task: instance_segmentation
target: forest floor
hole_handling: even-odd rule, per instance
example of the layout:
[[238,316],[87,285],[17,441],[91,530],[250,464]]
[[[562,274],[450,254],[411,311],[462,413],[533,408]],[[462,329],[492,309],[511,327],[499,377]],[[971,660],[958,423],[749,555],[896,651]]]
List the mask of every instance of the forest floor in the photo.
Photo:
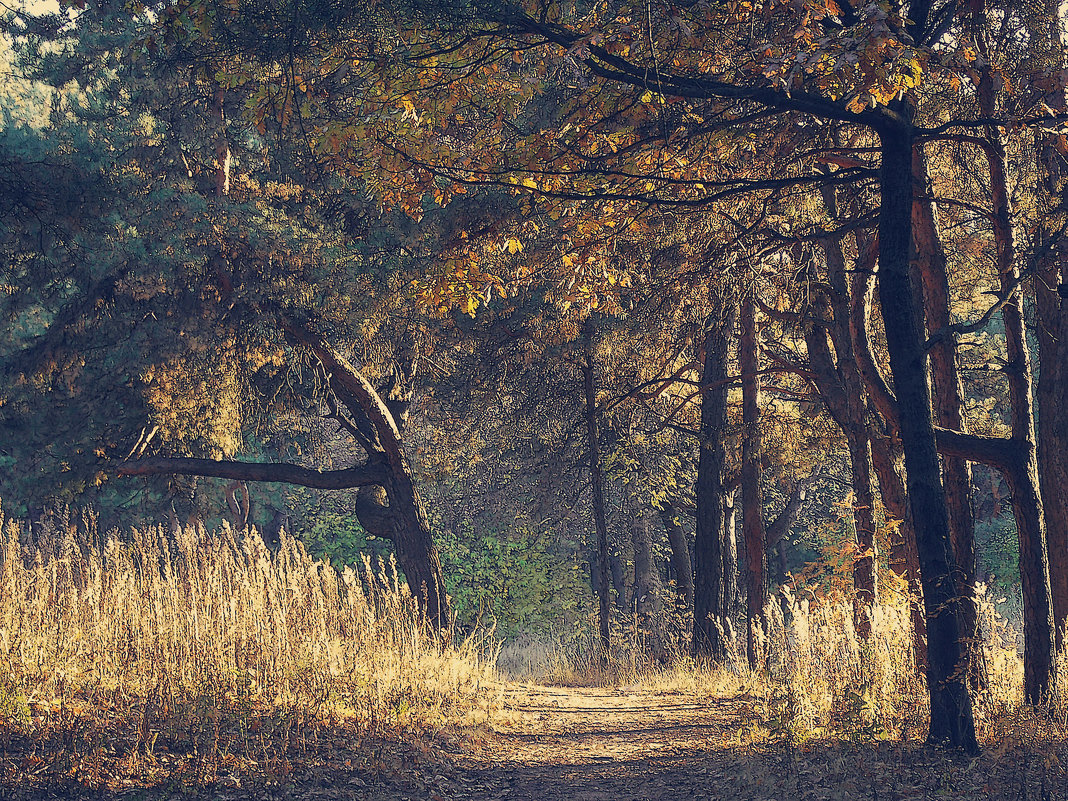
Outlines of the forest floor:
[[332,726],[288,743],[284,752],[268,748],[262,761],[222,749],[207,773],[204,755],[170,755],[157,744],[151,759],[121,757],[114,744],[99,751],[93,772],[75,758],[48,765],[48,743],[8,739],[0,753],[0,799],[209,799],[345,799],[377,801],[634,801],[649,799],[773,799],[780,801],[840,799],[1023,799],[1068,801],[1068,752],[1064,740],[1044,734],[1044,728],[1023,722],[974,760],[959,754],[924,749],[915,741],[907,743],[866,738],[799,738],[780,733],[764,719],[762,700],[744,694],[716,698],[688,692],[642,688],[564,687],[510,684],[501,689],[502,713],[481,726],[367,735]]

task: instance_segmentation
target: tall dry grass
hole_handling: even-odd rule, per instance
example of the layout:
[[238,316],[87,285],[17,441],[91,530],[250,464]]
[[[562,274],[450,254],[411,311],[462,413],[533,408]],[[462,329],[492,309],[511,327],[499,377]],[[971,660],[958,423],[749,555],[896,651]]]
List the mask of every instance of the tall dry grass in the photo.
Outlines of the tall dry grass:
[[90,516],[77,520],[58,516],[29,532],[16,521],[0,519],[0,713],[4,736],[31,735],[64,715],[103,714],[144,752],[162,735],[182,747],[199,749],[202,730],[227,726],[248,736],[272,724],[292,735],[316,720],[342,721],[363,730],[399,725],[431,727],[487,712],[498,692],[492,663],[474,643],[445,647],[424,632],[412,600],[391,562],[338,570],[309,556],[301,544],[283,533],[279,549],[268,549],[258,534],[189,527],[174,533],[155,527],[102,534]]
[[[903,583],[888,576],[883,584],[883,600],[872,609],[872,634],[866,641],[856,634],[851,601],[842,595],[795,597],[785,588],[764,609],[768,627],[757,636],[762,665],[755,672],[747,666],[744,624],[739,620],[735,636],[726,637],[726,657],[718,663],[696,661],[688,655],[684,637],[643,636],[634,621],[622,616],[613,625],[614,646],[608,665],[599,659],[595,630],[565,639],[524,638],[502,646],[500,668],[516,678],[564,684],[635,684],[652,691],[691,692],[710,697],[749,695],[768,735],[802,740],[827,736],[860,739],[912,740],[922,738],[928,725],[929,712],[925,678],[916,665],[908,600]],[[1018,626],[1000,616],[982,586],[978,588],[985,684],[975,697],[974,710],[979,738],[993,742],[1031,713],[1023,703],[1023,667],[1018,645]],[[1068,721],[1068,706],[1062,693],[1051,700],[1048,720],[1059,726]],[[1059,688],[1068,688],[1068,664],[1061,664]],[[664,624],[668,631],[685,631],[689,627],[673,619]],[[654,653],[648,647],[650,640],[668,644]]]

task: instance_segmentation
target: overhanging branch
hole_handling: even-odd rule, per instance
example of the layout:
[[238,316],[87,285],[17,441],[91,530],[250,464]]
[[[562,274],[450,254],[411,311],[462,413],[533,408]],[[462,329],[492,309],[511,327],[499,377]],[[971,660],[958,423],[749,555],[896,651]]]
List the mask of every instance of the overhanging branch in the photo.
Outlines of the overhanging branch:
[[343,489],[382,484],[386,477],[385,470],[379,464],[366,464],[341,470],[321,471],[289,463],[256,463],[176,457],[149,457],[119,463],[110,471],[119,476],[171,475],[176,474],[218,478],[240,481],[272,482],[292,484],[317,489]]

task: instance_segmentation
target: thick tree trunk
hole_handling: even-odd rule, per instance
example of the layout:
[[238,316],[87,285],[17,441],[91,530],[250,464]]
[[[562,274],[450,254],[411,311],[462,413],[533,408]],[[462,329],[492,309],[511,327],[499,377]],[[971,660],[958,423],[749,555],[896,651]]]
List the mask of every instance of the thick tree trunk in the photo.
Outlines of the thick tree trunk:
[[742,412],[743,420],[741,466],[742,520],[746,567],[745,575],[747,587],[746,618],[747,624],[747,658],[751,669],[757,669],[759,662],[758,644],[766,627],[764,616],[764,605],[766,593],[765,574],[765,532],[763,516],[762,475],[762,438],[760,428],[760,363],[757,339],[755,301],[750,294],[741,301],[739,352],[739,365],[742,378]]
[[603,479],[600,451],[597,400],[597,391],[592,352],[592,324],[587,321],[586,336],[586,360],[582,367],[584,382],[585,411],[587,432],[587,445],[592,493],[592,513],[596,532],[599,574],[598,581],[598,605],[599,639],[602,656],[606,661],[611,648],[609,585],[610,587],[608,534],[604,500]]
[[880,257],[880,299],[896,396],[901,410],[900,427],[906,465],[909,499],[913,514],[928,624],[928,684],[931,714],[928,742],[934,744],[946,742],[973,752],[978,750],[966,673],[965,655],[961,641],[959,590],[953,581],[956,573],[935,435],[923,335],[917,324],[916,294],[910,280],[911,216],[913,193],[911,165],[913,141],[910,107],[904,102],[895,102],[889,107],[879,132],[881,153],[879,235]]
[[[389,524],[398,563],[425,618],[435,629],[444,630],[450,625],[448,601],[445,593],[442,569],[427,519],[402,442],[403,415],[396,419],[387,402],[361,373],[319,335],[291,321],[284,324],[287,334],[314,354],[328,377],[331,389],[350,412],[350,431],[360,436],[371,457],[368,466],[375,466],[386,475],[379,484],[387,491]],[[407,406],[401,402],[396,408],[400,411]]]
[[[972,687],[977,690],[985,684],[975,591],[975,575],[974,518],[971,501],[971,467],[964,458],[943,456],[943,477],[951,537],[962,589],[962,633],[967,649]],[[924,313],[928,331],[932,333],[946,328],[952,324],[947,258],[941,241],[931,192],[927,166],[922,147],[915,146],[913,156],[913,180],[917,193],[913,201],[912,214],[915,261],[923,287]],[[929,351],[932,374],[935,425],[966,433],[962,382],[957,367],[956,341],[946,338],[933,346]]]
[[[1065,628],[1068,623],[1068,488],[1068,393],[1068,299],[1068,247],[1055,244],[1040,262],[1034,285],[1038,321],[1039,369],[1037,392],[1037,438],[1040,485],[1044,509],[1057,651],[1064,651]],[[1065,180],[1063,159],[1048,142],[1043,149],[1043,163],[1056,159],[1056,166],[1044,167],[1051,179]],[[1043,237],[1052,236],[1047,220],[1043,222]],[[1064,202],[1050,197],[1049,204]]]
[[727,421],[727,356],[730,328],[729,312],[722,305],[711,313],[705,323],[702,383],[705,387],[702,397],[698,469],[695,487],[696,511],[696,527],[694,551],[694,618],[693,649],[695,655],[721,660],[726,654],[722,584],[724,539],[723,486],[724,446],[723,439]]
[[[1037,246],[1041,253],[1033,283],[1036,309],[1039,368],[1037,391],[1037,438],[1040,485],[1045,516],[1056,646],[1059,653],[1065,649],[1065,627],[1068,621],[1068,461],[1068,348],[1068,248],[1060,228],[1065,225],[1065,204],[1068,197],[1068,161],[1058,149],[1058,136],[1054,133],[1037,134],[1038,168],[1037,204],[1040,214]],[[1040,47],[1046,48],[1045,67],[1048,75],[1064,68],[1068,51],[1060,8],[1054,7],[1038,17],[1042,29],[1033,32],[1036,52]],[[1058,113],[1068,111],[1068,101],[1062,88],[1047,95],[1046,103]]]

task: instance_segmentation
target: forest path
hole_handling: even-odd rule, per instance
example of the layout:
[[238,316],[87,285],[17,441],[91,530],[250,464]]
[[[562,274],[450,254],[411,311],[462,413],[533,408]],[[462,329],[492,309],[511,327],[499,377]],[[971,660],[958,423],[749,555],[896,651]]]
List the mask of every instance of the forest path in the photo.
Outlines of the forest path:
[[921,801],[937,798],[978,800],[1044,798],[1068,801],[1068,771],[1050,767],[1051,754],[1066,754],[1067,743],[1029,734],[973,760],[960,753],[922,748],[918,740],[812,739],[792,746],[787,738],[771,737],[756,712],[757,700],[747,695],[717,696],[691,692],[657,692],[646,689],[509,685],[505,690],[506,724],[497,724],[492,734],[462,743],[447,756],[452,768],[435,777],[429,801],[682,801],[689,799],[765,801]]
[[465,797],[475,801],[557,801],[619,801],[708,797],[738,797],[754,777],[739,775],[732,764],[742,751],[739,736],[754,719],[746,698],[702,698],[689,693],[656,693],[633,688],[522,686],[510,687],[505,694],[505,706],[511,713],[511,725],[497,727],[497,732],[467,754],[458,766],[464,770]]

